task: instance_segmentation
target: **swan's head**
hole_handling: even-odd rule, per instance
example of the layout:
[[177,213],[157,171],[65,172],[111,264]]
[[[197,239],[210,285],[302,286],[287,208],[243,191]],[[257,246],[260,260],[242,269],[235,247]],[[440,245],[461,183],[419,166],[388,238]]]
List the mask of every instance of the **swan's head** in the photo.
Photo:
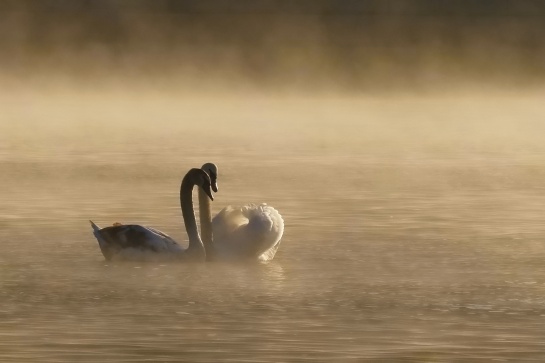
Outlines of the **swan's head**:
[[218,173],[218,169],[216,165],[212,163],[206,163],[200,168],[203,170],[209,175],[211,183],[211,187],[214,192],[216,193],[218,192],[217,179]]
[[211,182],[209,175],[201,170],[196,169],[200,171],[197,182],[196,184],[200,186],[212,201],[214,200],[212,193],[212,189]]
[[211,187],[211,183],[209,175],[201,169],[193,168],[188,171],[188,172],[183,179],[180,191],[181,195],[186,188],[192,189],[194,185],[200,187],[208,196],[212,200],[214,200],[212,193]]

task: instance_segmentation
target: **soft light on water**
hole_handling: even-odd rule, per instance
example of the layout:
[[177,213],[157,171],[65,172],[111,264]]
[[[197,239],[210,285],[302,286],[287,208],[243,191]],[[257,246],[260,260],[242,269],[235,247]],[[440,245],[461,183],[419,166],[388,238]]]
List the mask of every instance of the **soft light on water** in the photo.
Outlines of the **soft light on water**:
[[[215,98],[189,99],[176,95],[124,95],[105,95],[4,95],[0,123],[0,245],[0,360],[7,362],[171,362],[394,361],[429,362],[476,361],[539,361],[545,358],[545,271],[545,188],[542,110],[538,106],[541,98],[391,98],[377,99]],[[229,204],[268,202],[281,212],[287,225],[281,247],[272,264],[236,264],[218,263],[199,265],[112,263],[104,261],[87,220],[106,225],[117,221],[151,225],[185,241],[177,194],[183,173],[210,160],[220,166],[219,191],[213,204],[214,212]]]

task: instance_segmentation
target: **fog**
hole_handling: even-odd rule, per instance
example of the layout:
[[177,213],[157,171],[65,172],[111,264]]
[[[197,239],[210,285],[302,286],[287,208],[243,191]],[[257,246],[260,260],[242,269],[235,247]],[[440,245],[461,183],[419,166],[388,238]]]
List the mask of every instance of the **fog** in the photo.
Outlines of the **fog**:
[[[41,1],[5,1],[0,6],[0,171],[0,362],[260,361],[522,361],[543,361],[544,224],[545,200],[543,78],[543,5],[532,1],[294,1],[215,1]],[[265,202],[279,210],[286,226],[278,253],[270,263],[155,264],[105,261],[88,224],[137,223],[163,230],[186,247],[187,238],[181,218],[178,194],[182,175],[205,162],[217,162],[219,190],[212,204],[213,215],[226,206]]]
[[401,87],[414,91],[420,89],[449,90],[458,85],[481,85],[485,83],[498,87],[540,84],[544,74],[544,26],[545,7],[539,1],[340,1],[243,1],[234,3],[217,0],[196,1],[105,1],[81,2],[50,1],[3,1],[0,10],[0,45],[3,49],[0,62],[4,77],[15,80],[49,76],[48,82],[70,81],[87,87],[100,83],[142,83],[149,87],[167,85],[188,90],[249,88],[253,90],[356,91],[373,92]]

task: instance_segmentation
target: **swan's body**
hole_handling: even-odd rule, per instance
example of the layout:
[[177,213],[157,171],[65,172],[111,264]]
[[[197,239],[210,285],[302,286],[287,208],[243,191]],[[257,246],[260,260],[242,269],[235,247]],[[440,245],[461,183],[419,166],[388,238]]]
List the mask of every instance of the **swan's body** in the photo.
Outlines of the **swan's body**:
[[183,179],[180,190],[180,200],[184,222],[189,238],[189,247],[185,249],[167,235],[155,229],[138,225],[122,225],[117,223],[112,226],[101,229],[91,221],[93,232],[99,243],[100,248],[106,260],[131,260],[144,261],[171,260],[204,261],[206,257],[205,248],[198,232],[193,208],[192,191],[194,185],[199,185],[210,199],[213,199],[211,192],[211,182],[208,174],[200,169],[191,169]]
[[117,224],[111,227],[101,228],[90,220],[93,230],[93,234],[97,239],[101,250],[106,260],[131,260],[136,261],[177,259],[185,249],[170,237],[163,233],[152,228],[139,225],[123,225]]
[[235,207],[229,206],[220,211],[212,220],[213,237],[216,259],[247,259],[263,261],[269,261],[273,259],[279,247],[284,228],[284,222],[278,211],[272,207],[265,204],[258,205],[251,204],[241,207]]
[[[279,247],[284,228],[284,222],[278,211],[272,207],[265,204],[258,205],[250,204],[240,207],[229,206],[221,210],[212,220],[211,206],[210,201],[200,188],[199,192],[199,209],[201,232],[207,255],[207,260],[249,260],[269,261],[273,259]],[[214,164],[208,163],[201,168],[208,172],[213,181],[217,178],[217,168]]]

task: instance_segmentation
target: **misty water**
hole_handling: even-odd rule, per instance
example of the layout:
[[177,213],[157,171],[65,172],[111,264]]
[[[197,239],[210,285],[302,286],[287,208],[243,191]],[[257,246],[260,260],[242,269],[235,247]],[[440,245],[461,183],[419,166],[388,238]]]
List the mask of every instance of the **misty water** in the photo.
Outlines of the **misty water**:
[[[104,91],[17,91],[1,95],[0,135],[0,362],[170,362],[395,361],[433,362],[474,361],[539,361],[545,358],[545,270],[545,154],[542,97],[538,95],[485,95],[479,92],[449,96],[383,95],[379,96],[209,95],[198,97],[185,93],[120,89]],[[87,219],[103,226],[116,222],[145,224],[160,229],[186,244],[178,198],[179,182],[188,169],[212,161],[219,165],[219,190],[213,203],[214,213],[228,205],[265,202],[277,208],[285,219],[285,231],[279,251],[271,263],[213,263],[200,265],[121,263],[104,261]]]

